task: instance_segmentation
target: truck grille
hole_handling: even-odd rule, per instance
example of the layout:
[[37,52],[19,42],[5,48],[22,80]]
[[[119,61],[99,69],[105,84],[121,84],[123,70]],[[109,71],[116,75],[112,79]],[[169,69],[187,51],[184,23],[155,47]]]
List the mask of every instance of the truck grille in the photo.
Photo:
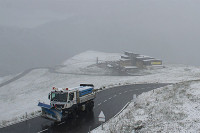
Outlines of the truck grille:
[[64,105],[62,105],[56,104],[56,108],[62,109],[63,107],[64,109]]

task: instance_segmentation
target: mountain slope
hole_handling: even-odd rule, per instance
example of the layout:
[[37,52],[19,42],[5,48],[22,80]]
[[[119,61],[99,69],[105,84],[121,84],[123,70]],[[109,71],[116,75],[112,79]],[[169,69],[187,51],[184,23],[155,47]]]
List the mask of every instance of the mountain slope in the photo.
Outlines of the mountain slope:
[[[121,84],[125,84],[146,83],[157,83],[155,82],[164,83],[174,83],[196,79],[200,79],[200,68],[196,67],[181,65],[171,65],[165,64],[166,68],[157,70],[151,71],[151,74],[142,76],[100,76],[88,75],[70,74],[66,74],[60,73],[62,69],[61,67],[59,74],[55,71],[53,72],[48,69],[37,69],[33,70],[23,77],[2,87],[0,87],[1,91],[0,96],[0,104],[3,108],[0,109],[0,118],[1,124],[5,125],[23,119],[26,112],[31,113],[41,109],[37,105],[39,100],[46,103],[49,103],[47,96],[50,91],[52,87],[73,87],[77,86],[81,83],[90,83],[95,85],[95,88],[104,88],[105,86],[109,87]],[[75,56],[63,63],[68,66],[63,66],[63,73],[69,66],[75,67],[76,69],[88,67],[86,64],[89,62],[88,66],[89,65],[95,63],[96,57],[99,56],[99,59],[103,61],[114,61],[118,58],[120,54],[116,53],[112,54],[92,51],[88,51]],[[85,65],[73,65],[77,60],[81,64]],[[90,58],[94,56],[95,58]],[[2,81],[5,79],[1,79]]]

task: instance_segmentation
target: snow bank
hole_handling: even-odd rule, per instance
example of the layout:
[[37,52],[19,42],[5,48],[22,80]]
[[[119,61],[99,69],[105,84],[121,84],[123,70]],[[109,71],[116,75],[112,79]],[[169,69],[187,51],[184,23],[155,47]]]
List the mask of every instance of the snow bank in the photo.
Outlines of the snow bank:
[[200,107],[199,102],[200,104],[200,81],[193,81],[189,82],[185,82],[177,84],[171,85],[147,92],[139,95],[135,103],[132,102],[119,116],[113,119],[103,126],[106,128],[102,131],[100,127],[92,131],[92,133],[122,132],[132,132],[133,130],[137,130],[137,132],[145,133],[147,132],[151,133],[160,132],[200,132],[200,114],[199,116]]

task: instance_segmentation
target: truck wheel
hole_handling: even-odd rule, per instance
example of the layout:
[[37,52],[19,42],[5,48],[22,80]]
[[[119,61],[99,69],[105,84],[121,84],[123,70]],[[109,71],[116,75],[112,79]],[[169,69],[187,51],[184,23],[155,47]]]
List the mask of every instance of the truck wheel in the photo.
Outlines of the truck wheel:
[[91,112],[92,111],[94,106],[94,102],[92,101],[88,103],[87,106],[87,112]]
[[72,116],[73,119],[76,119],[77,118],[77,114],[76,111],[73,111]]
[[94,101],[91,101],[90,104],[90,110],[93,110],[94,105]]

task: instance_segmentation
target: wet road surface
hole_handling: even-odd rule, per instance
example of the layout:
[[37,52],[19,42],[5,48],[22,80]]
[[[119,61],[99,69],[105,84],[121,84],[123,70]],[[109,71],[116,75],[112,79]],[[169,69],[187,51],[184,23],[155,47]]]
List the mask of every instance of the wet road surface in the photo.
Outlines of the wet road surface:
[[0,133],[67,133],[86,133],[90,130],[94,129],[100,125],[100,122],[98,122],[98,115],[99,115],[101,111],[103,111],[106,118],[106,121],[113,117],[114,116],[125,106],[127,102],[131,101],[133,98],[133,94],[139,95],[143,92],[146,92],[151,90],[157,88],[167,85],[168,84],[138,84],[134,85],[128,85],[116,87],[102,91],[98,93],[97,94],[95,100],[95,105],[93,111],[94,112],[86,113],[84,112],[79,114],[79,116],[75,119],[69,119],[63,122],[58,123],[45,119],[41,117],[37,117],[17,124],[7,127],[0,129]]

